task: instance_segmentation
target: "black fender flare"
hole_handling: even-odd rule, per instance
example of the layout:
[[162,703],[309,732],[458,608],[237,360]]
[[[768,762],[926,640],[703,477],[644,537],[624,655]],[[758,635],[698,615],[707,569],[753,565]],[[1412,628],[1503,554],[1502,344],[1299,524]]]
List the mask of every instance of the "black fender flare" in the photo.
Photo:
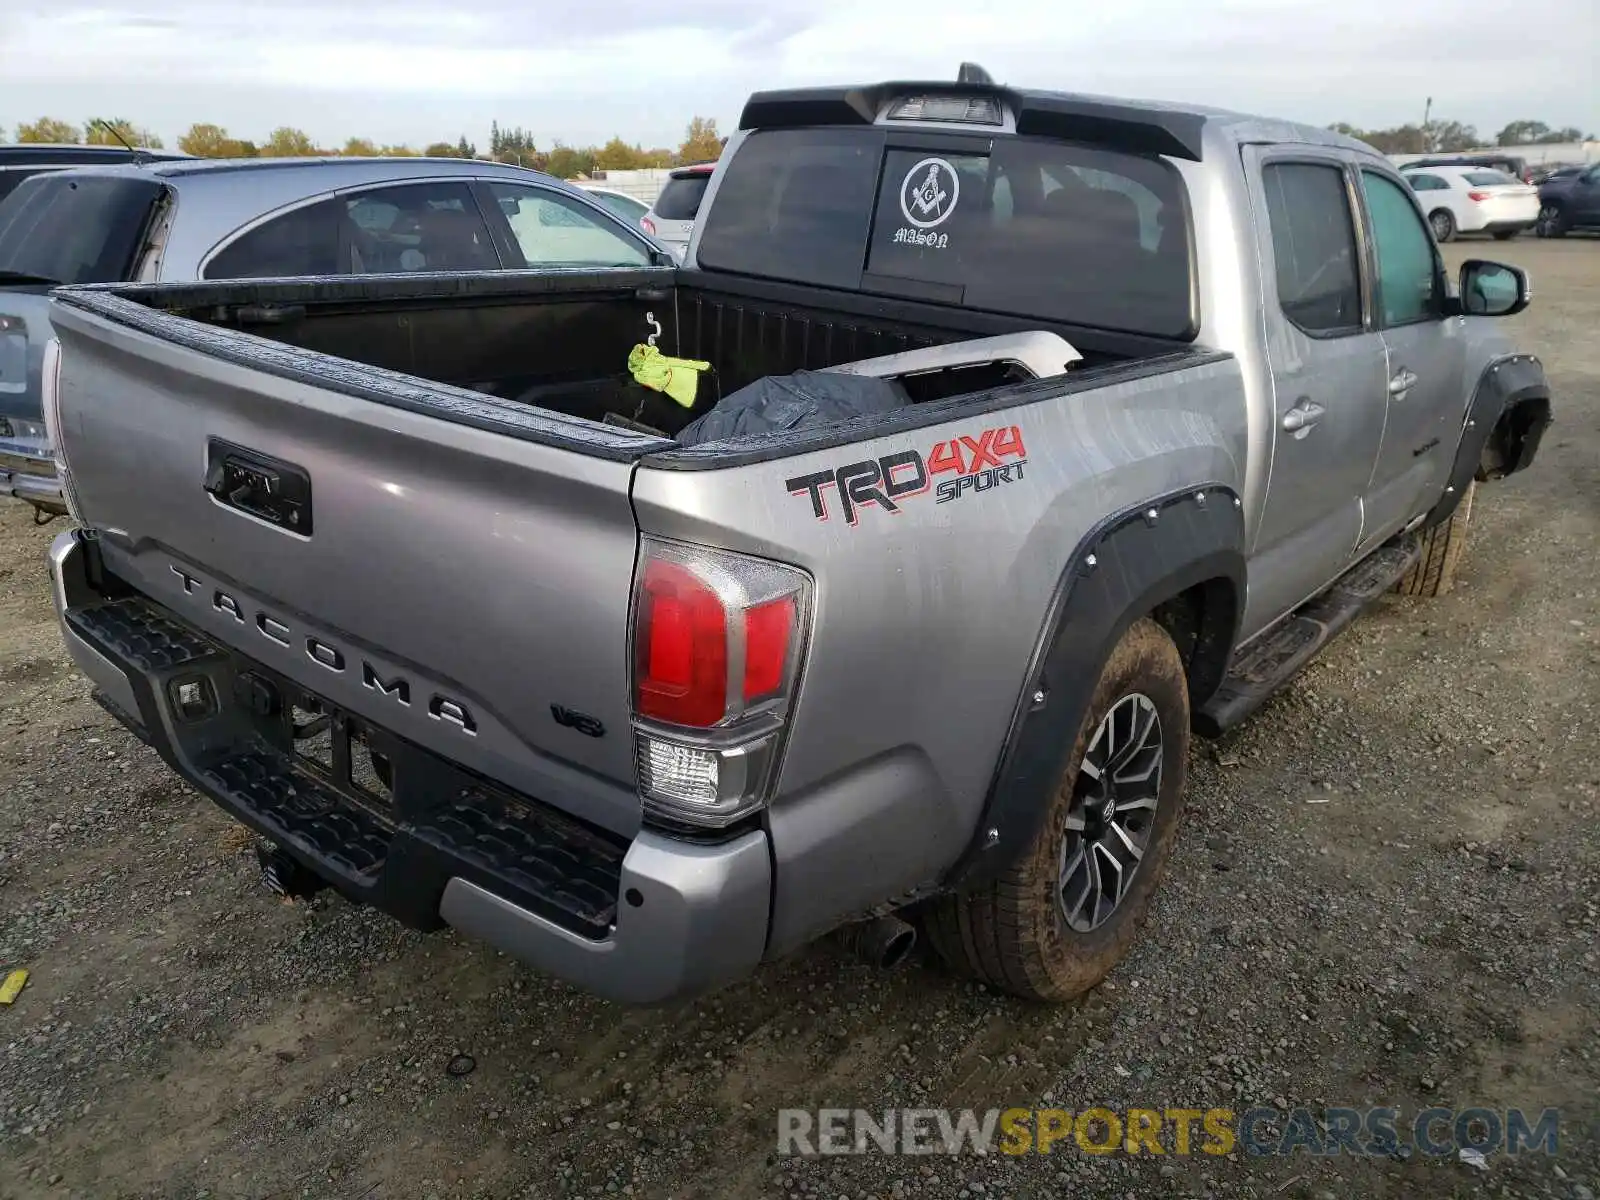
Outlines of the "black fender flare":
[[[1551,417],[1551,391],[1541,363],[1533,354],[1506,355],[1488,362],[1481,372],[1468,405],[1451,471],[1440,499],[1423,522],[1422,528],[1431,528],[1449,519],[1473,479],[1498,478],[1524,469],[1532,463]],[[1492,438],[1499,439],[1499,464],[1491,472],[1484,469],[1484,456]]]
[[1189,651],[1191,704],[1197,707],[1221,684],[1243,612],[1246,576],[1245,533],[1241,499],[1226,485],[1198,485],[1132,506],[1102,521],[1081,540],[1060,577],[1030,661],[985,803],[969,844],[943,881],[948,888],[980,882],[1015,862],[1033,842],[1067,762],[1106,660],[1133,622],[1202,583],[1219,588]]

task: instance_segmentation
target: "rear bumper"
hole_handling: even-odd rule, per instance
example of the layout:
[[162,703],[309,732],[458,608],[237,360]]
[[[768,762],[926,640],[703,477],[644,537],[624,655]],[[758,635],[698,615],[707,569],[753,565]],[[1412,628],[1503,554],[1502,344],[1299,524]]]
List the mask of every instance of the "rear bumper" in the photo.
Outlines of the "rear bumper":
[[[208,638],[169,612],[102,576],[92,542],[71,530],[57,537],[50,550],[53,595],[66,647],[113,712],[190,784],[350,898],[424,930],[447,924],[597,995],[625,1003],[659,1003],[707,991],[753,970],[765,952],[771,889],[771,858],[765,832],[752,831],[727,842],[702,846],[645,830],[629,841],[579,822],[537,800],[503,791],[421,748],[338,713],[330,715],[331,769],[309,767],[290,731],[293,708],[310,699],[273,672]],[[362,792],[353,752],[361,744],[382,751],[393,792],[385,799]]]
[[0,495],[6,495],[29,501],[52,512],[65,513],[66,507],[54,460],[47,457],[42,458],[12,452],[6,445],[0,443]]
[[1527,218],[1509,218],[1490,221],[1482,226],[1479,231],[1488,233],[1511,232],[1519,232],[1531,229],[1537,224],[1537,211]]

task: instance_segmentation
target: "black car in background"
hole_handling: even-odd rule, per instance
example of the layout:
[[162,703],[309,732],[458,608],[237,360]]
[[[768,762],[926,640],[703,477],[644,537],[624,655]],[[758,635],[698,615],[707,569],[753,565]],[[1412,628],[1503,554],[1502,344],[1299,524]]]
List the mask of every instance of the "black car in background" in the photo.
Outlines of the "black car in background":
[[1556,173],[1539,186],[1540,211],[1536,232],[1539,237],[1559,237],[1572,230],[1600,230],[1600,164],[1593,164],[1568,173]]

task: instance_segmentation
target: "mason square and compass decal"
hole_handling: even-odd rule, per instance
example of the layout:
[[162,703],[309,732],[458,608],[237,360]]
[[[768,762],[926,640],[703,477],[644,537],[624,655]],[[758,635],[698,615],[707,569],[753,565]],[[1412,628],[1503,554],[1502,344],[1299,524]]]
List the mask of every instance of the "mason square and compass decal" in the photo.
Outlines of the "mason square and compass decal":
[[899,197],[900,211],[909,225],[898,228],[893,237],[893,243],[942,249],[949,244],[949,233],[933,231],[952,215],[959,201],[960,185],[958,173],[951,163],[942,158],[930,157],[917,162],[907,173],[900,186]]
[[[898,515],[904,502],[933,490],[938,505],[989,491],[1000,485],[1024,479],[1027,453],[1019,426],[985,428],[975,436],[964,435],[937,442],[926,456],[915,448],[787,479],[784,485],[791,495],[808,497],[816,520],[827,521],[837,508],[851,527],[858,524],[861,509],[872,505]],[[830,504],[830,487],[837,493],[837,505]]]

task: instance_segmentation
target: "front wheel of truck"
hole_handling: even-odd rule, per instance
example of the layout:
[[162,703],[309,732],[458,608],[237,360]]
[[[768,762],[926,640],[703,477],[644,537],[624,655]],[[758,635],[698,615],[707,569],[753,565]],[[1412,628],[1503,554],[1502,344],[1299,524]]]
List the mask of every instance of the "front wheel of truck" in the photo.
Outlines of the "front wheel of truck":
[[1476,485],[1473,481],[1468,483],[1459,503],[1449,519],[1435,526],[1422,535],[1421,553],[1417,562],[1395,586],[1394,590],[1403,595],[1432,598],[1444,596],[1451,590],[1467,537]]
[[1187,678],[1173,639],[1154,620],[1137,620],[1110,654],[1039,833],[1024,857],[991,883],[936,899],[924,922],[931,942],[952,967],[1026,999],[1061,1001],[1081,994],[1099,983],[1125,953],[1139,929],[1175,839],[1185,786],[1190,724]]

